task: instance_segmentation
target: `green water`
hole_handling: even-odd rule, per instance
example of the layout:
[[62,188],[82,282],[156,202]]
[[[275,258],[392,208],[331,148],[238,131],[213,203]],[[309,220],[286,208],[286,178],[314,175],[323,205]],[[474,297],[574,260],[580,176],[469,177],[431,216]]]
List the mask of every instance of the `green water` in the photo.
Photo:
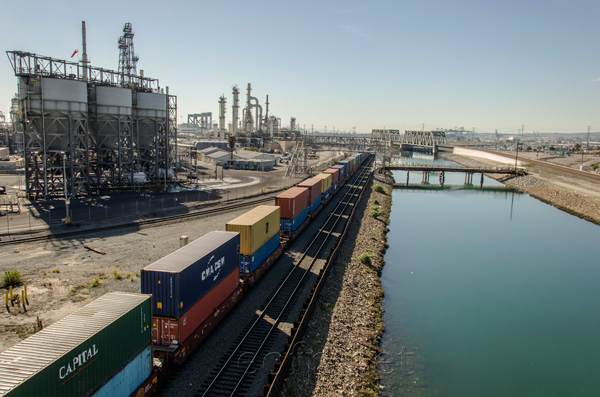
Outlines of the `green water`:
[[[385,325],[380,368],[384,395],[490,396],[600,396],[600,227],[565,213],[525,195],[471,191],[449,192],[418,192],[394,190],[386,264],[382,276],[385,293]],[[405,174],[397,173],[396,180],[406,179]],[[462,183],[465,176],[456,176],[455,182]]]

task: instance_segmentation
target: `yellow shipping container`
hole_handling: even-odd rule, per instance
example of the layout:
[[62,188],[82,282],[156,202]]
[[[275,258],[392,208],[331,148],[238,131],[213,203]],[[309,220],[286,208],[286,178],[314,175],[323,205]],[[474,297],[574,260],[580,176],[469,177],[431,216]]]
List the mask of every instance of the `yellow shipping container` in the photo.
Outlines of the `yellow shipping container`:
[[255,252],[272,237],[279,232],[280,226],[280,206],[261,205],[238,217],[226,224],[226,231],[236,232],[240,233],[240,254],[250,256]]
[[325,193],[326,191],[332,187],[332,174],[327,174],[321,173],[313,177],[322,180],[321,189],[321,193]]

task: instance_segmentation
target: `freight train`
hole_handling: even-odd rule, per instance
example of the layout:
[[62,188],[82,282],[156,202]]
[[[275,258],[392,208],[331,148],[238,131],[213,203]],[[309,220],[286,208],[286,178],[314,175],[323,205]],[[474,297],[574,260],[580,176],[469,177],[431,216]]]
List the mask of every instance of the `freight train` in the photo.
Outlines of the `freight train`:
[[182,363],[280,256],[289,243],[299,235],[368,157],[368,153],[359,153],[276,196],[274,205],[259,206],[227,223],[225,231],[212,231],[141,270],[141,294],[114,292],[108,293],[0,354],[0,395],[21,396],[39,395],[52,396],[148,396],[157,392],[161,380],[173,365]]

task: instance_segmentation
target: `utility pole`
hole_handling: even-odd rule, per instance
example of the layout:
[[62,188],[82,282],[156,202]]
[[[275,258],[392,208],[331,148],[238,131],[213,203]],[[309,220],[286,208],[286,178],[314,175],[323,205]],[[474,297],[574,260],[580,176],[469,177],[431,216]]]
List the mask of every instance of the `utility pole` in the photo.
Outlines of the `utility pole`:
[[524,135],[524,125],[522,125],[521,134],[521,141],[523,141]]
[[591,126],[588,126],[587,139],[587,144],[586,149],[589,150],[589,144],[590,132]]

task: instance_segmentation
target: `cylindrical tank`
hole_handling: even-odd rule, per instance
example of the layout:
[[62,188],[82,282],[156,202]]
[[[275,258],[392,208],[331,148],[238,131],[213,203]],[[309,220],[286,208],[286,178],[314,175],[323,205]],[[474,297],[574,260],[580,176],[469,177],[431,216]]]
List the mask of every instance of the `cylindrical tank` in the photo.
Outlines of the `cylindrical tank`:
[[93,133],[99,148],[112,149],[118,147],[118,142],[119,136],[124,128],[132,128],[124,123],[131,123],[132,113],[132,93],[130,89],[116,87],[102,86],[95,86],[95,106],[90,107],[90,112],[94,119],[90,124],[90,129]]
[[[39,82],[30,81],[27,88],[24,80],[20,79],[20,92],[28,92],[26,103],[29,120],[39,126],[40,130],[44,127],[46,138],[46,147],[51,150],[67,150],[70,142],[70,130],[75,127],[70,123],[78,121],[86,121],[88,109],[87,86],[86,82],[65,79],[41,78],[41,87]],[[42,109],[44,113],[44,123],[42,123]]]
[[167,117],[167,97],[165,94],[142,92],[136,92],[136,101],[134,109],[134,117],[137,130],[134,134],[134,140],[139,148],[149,147],[153,145],[153,141],[157,131],[157,125],[165,122]]

